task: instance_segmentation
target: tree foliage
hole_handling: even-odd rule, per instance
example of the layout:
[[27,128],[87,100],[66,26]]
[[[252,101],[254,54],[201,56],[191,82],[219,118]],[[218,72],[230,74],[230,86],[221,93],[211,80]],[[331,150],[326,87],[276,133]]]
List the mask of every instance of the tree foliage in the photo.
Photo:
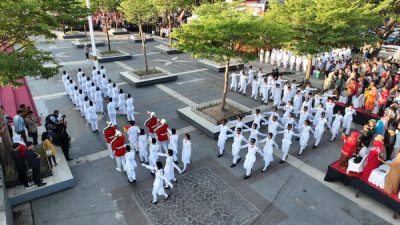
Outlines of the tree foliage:
[[124,15],[127,21],[128,21],[135,24],[140,25],[154,21],[156,13],[157,12],[155,7],[153,4],[152,0],[124,0],[121,4],[120,8]]
[[19,80],[25,76],[35,76],[43,78],[49,78],[57,73],[58,66],[52,68],[44,67],[45,62],[56,64],[56,62],[48,52],[35,48],[35,37],[42,37],[47,39],[56,37],[51,31],[59,27],[59,24],[55,15],[49,12],[59,11],[52,3],[52,1],[46,1],[24,0],[17,1],[9,0],[2,0],[0,3],[0,52],[0,85],[12,84],[17,85]]
[[89,11],[84,4],[83,0],[42,0],[48,7],[47,11],[55,15],[55,18],[63,30],[68,26],[73,27],[77,25],[81,25],[86,22],[85,17],[89,15]]
[[193,13],[197,18],[184,25],[180,29],[176,29],[171,35],[178,40],[174,46],[183,51],[191,53],[196,58],[204,58],[219,62],[225,62],[229,59],[238,58],[245,60],[250,60],[257,57],[257,49],[263,47],[271,41],[276,45],[280,42],[275,34],[281,34],[284,32],[279,25],[268,24],[264,23],[260,17],[255,17],[245,10],[238,10],[235,4],[231,4],[223,2],[219,2],[212,4],[203,4],[195,8]]
[[372,27],[379,25],[381,21],[379,14],[374,10],[375,6],[362,0],[286,0],[283,4],[275,0],[270,3],[270,9],[265,16],[265,20],[270,21],[274,21],[286,28],[289,38],[283,43],[284,47],[293,51],[298,54],[316,54],[337,48],[353,46],[357,47],[361,46],[366,42],[370,42],[374,41],[374,36],[365,32]]

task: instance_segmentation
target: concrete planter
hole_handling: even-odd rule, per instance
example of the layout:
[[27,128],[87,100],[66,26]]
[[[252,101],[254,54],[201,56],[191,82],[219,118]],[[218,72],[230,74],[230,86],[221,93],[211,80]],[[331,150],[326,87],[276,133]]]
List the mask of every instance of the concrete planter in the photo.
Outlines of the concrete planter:
[[[131,35],[129,38],[129,39],[134,41],[134,43],[141,43],[142,41],[142,40],[139,35],[135,34],[136,35]],[[155,40],[154,39],[151,35],[147,35],[146,33],[146,37],[145,41],[147,42],[151,42]]]
[[[218,125],[216,120],[207,115],[206,115],[198,110],[199,108],[204,107],[215,104],[221,104],[221,99],[213,101],[202,103],[192,107],[188,107],[182,108],[177,110],[177,115],[181,117],[187,121],[193,126],[202,131],[204,134],[213,139],[217,139],[219,134]],[[247,107],[240,104],[229,99],[225,101],[230,105],[235,107],[243,112],[237,115],[247,115],[251,113],[251,110]],[[243,122],[250,125],[252,121],[248,118],[243,118]],[[234,128],[236,124],[228,124],[229,128]],[[232,120],[236,119],[236,116],[233,118],[227,118],[227,120]]]
[[[92,45],[90,41],[85,41],[75,40],[77,41],[72,41],[72,44],[77,48],[84,48],[85,43],[88,47],[92,47]],[[105,46],[107,44],[104,42],[100,42],[102,41],[98,42],[96,40],[95,46],[96,44],[96,48],[97,47]]]
[[169,82],[177,80],[177,75],[175,75],[171,74],[164,70],[158,67],[154,67],[156,69],[162,72],[162,73],[151,75],[139,76],[134,73],[134,71],[127,71],[121,72],[119,73],[121,78],[136,87],[141,87],[162,83]]
[[[118,50],[117,49],[118,53],[112,54],[107,54],[103,55],[99,53],[97,56],[98,60],[98,62],[102,63],[107,62],[117,61],[128,60],[132,59],[132,55]],[[94,55],[90,54],[91,57],[94,57],[92,56]]]
[[169,47],[165,45],[159,45],[154,47],[158,49],[162,52],[168,54],[177,54],[181,53],[178,49]]
[[125,28],[119,28],[117,29],[113,28],[109,30],[110,34],[113,35],[124,35],[129,34],[129,30],[128,32]]
[[63,34],[62,35],[63,39],[75,39],[82,38],[86,38],[86,37],[85,33],[81,32],[76,32],[78,33],[74,33],[68,34],[69,33]]
[[[210,60],[202,59],[200,60],[198,60],[199,64],[211,70],[218,72],[224,72],[225,70],[225,64],[215,62]],[[232,60],[229,67],[229,71],[239,70],[244,68],[244,64],[238,61]]]

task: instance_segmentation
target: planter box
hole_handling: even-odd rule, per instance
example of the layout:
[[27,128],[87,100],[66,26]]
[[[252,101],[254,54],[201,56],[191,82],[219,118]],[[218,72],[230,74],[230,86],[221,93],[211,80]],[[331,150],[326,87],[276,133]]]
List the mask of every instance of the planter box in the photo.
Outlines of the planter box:
[[162,52],[168,54],[176,54],[181,53],[178,49],[169,47],[165,45],[159,45],[154,47],[158,49]]
[[123,35],[131,33],[124,28],[121,28],[117,29],[113,28],[109,30],[110,34],[115,35]]
[[[198,60],[199,64],[200,64],[211,70],[218,72],[224,72],[226,67],[225,64],[223,64],[208,60],[204,59],[200,59],[202,60]],[[229,71],[239,70],[244,68],[244,64],[240,62],[232,60],[229,67]]]
[[[197,110],[197,108],[209,105],[209,104],[220,103],[222,100],[215,100],[217,101],[208,102],[197,105],[193,107],[188,107],[182,108],[177,110],[177,115],[181,117],[187,121],[193,126],[202,131],[204,134],[213,139],[217,139],[219,134],[219,130],[217,126],[218,126],[213,119],[208,116]],[[246,115],[251,113],[251,109],[227,98],[226,102],[244,112],[240,115],[246,114]],[[243,122],[247,124],[247,125],[251,125],[252,121],[252,118],[243,118]],[[228,125],[230,128],[234,128],[236,124],[229,123]],[[236,119],[235,117],[231,120]]]
[[141,76],[139,76],[135,74],[131,71],[127,71],[121,72],[119,73],[121,78],[136,87],[142,87],[151,85],[156,84],[174,81],[178,80],[177,79],[177,75],[173,75],[158,67],[154,68],[163,72],[162,73],[153,75]]
[[85,33],[79,32],[77,33],[73,33],[69,34],[67,33],[62,35],[63,39],[75,39],[82,38],[86,38],[86,37]]
[[[90,41],[83,41],[75,40],[77,41],[72,41],[72,43],[75,47],[80,48],[84,48],[85,43],[88,47],[92,47],[92,45]],[[104,42],[96,42],[95,45],[97,47],[105,46],[107,44]]]
[[[141,43],[142,41],[142,39],[138,36],[140,35],[131,35],[129,38],[129,39],[134,41],[134,43]],[[147,35],[146,33],[146,37],[145,41],[147,42],[151,42],[155,40],[154,39],[151,35]]]
[[[105,54],[107,55],[103,55],[99,53],[98,52],[97,58],[99,63],[110,62],[115,61],[128,60],[132,59],[132,55],[124,52],[122,52],[118,50],[118,53],[114,54],[109,54],[111,55]],[[90,52],[90,56],[93,57],[93,56]]]

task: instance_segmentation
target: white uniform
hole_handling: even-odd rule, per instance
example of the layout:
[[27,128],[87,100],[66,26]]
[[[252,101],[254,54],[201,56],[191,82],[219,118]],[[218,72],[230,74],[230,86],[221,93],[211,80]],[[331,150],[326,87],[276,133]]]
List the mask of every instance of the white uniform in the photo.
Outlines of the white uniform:
[[277,128],[279,127],[283,128],[279,123],[278,121],[270,121],[268,125],[268,133],[272,133],[273,135],[272,141],[273,139],[274,141],[277,133]]
[[122,114],[126,114],[126,104],[125,95],[124,93],[120,93],[118,96],[118,106],[119,110]]
[[325,105],[325,110],[326,116],[328,120],[328,122],[331,126],[332,123],[333,111],[334,111],[335,103],[333,102],[327,102]]
[[247,77],[241,72],[239,80],[239,92],[242,92],[244,94],[246,93],[247,85],[246,81]]
[[248,147],[248,151],[245,157],[245,161],[243,166],[246,171],[246,176],[250,176],[251,171],[254,164],[256,160],[256,153],[259,153],[262,157],[263,155],[263,154],[258,148],[256,145],[247,144],[247,145],[242,146],[242,148]]
[[338,135],[340,127],[341,127],[342,119],[343,121],[343,116],[340,114],[335,114],[333,117],[335,118],[332,124],[332,126],[331,130],[332,136],[331,140],[333,140]]
[[265,53],[265,63],[269,63],[270,54],[271,54],[269,50],[268,49]]
[[103,78],[102,77],[101,86],[101,90],[103,91],[104,95],[105,96],[109,97],[108,86],[108,81],[107,77]]
[[265,52],[262,48],[259,52],[259,60],[261,63],[264,62],[264,58]]
[[148,139],[146,134],[142,135],[139,135],[138,140],[139,155],[141,163],[142,162],[148,162],[148,158],[147,143]]
[[95,102],[96,88],[96,86],[90,86],[89,91],[89,96],[91,100]]
[[128,130],[127,131],[129,141],[131,146],[133,150],[138,151],[138,135],[140,132],[138,126],[130,126]]
[[160,156],[166,157],[166,160],[164,168],[164,174],[165,178],[169,181],[176,181],[174,173],[174,169],[178,170],[179,174],[180,173],[182,172],[180,168],[174,163],[173,157],[168,155],[164,153],[158,153],[159,157]]
[[257,98],[259,90],[260,82],[256,81],[253,81],[252,84],[252,93],[251,98],[255,98],[253,99],[257,100]]
[[243,135],[235,133],[235,134],[228,135],[229,137],[233,137],[232,149],[233,163],[234,164],[238,163],[237,162],[240,158],[239,153],[243,142],[247,143],[247,141]]
[[232,90],[236,92],[237,90],[238,85],[238,81],[237,78],[241,75],[239,74],[233,73],[229,76],[231,77],[231,81],[230,88],[228,89]]
[[109,115],[110,122],[114,124],[115,125],[117,125],[117,121],[116,116],[117,113],[116,108],[114,100],[113,102],[109,102],[107,105],[108,117]]
[[173,157],[174,161],[176,161],[179,159],[177,158],[178,152],[178,134],[174,134],[169,136],[169,140],[168,149],[171,149],[174,153],[173,152]]
[[227,125],[222,125],[222,123],[219,127],[220,132],[218,138],[218,142],[217,144],[219,149],[219,153],[220,155],[224,153],[225,145],[227,137],[228,132],[234,133],[233,132]]
[[302,58],[299,56],[297,56],[296,59],[296,71],[299,72],[301,68]]
[[82,93],[83,94],[79,94],[78,103],[79,107],[82,117],[85,117],[85,113],[84,106],[85,102],[84,104],[85,101],[84,100],[85,95]]
[[133,121],[135,120],[134,111],[135,107],[134,106],[134,99],[131,97],[126,100],[126,108],[127,120],[129,121]]
[[[148,159],[150,167],[151,166],[155,166],[158,159],[158,151],[159,147],[158,144],[150,144],[149,149],[149,155]],[[153,169],[152,172],[154,172]]]
[[99,130],[98,129],[97,115],[95,106],[93,105],[94,106],[89,106],[87,109],[86,113],[86,117],[87,121],[90,123],[92,130],[93,131]]
[[187,171],[186,170],[187,165],[191,163],[191,141],[189,140],[184,139],[183,141],[182,156],[181,161],[182,159],[183,167],[183,171]]
[[292,137],[295,136],[300,137],[300,135],[295,133],[291,130],[286,129],[277,133],[283,133],[282,145],[281,149],[282,153],[282,157],[281,160],[284,161],[285,161],[289,151],[290,147],[292,143]]
[[300,139],[300,149],[299,154],[303,154],[302,153],[307,146],[310,134],[309,135],[310,131],[313,133],[314,133],[313,129],[309,126],[303,126],[303,128],[301,132]]
[[325,126],[328,126],[326,127],[331,128],[326,118],[320,118],[317,120],[317,124],[315,128],[314,138],[316,139],[315,146],[318,146],[320,142],[322,136],[325,130]]
[[104,112],[103,99],[102,91],[99,90],[95,92],[95,97],[96,111],[99,112],[103,113]]
[[346,134],[349,135],[351,127],[351,124],[353,120],[353,115],[356,115],[356,113],[355,109],[350,109],[348,106],[345,110],[345,114],[343,118],[343,128],[346,129]]
[[248,85],[252,84],[254,80],[254,75],[255,77],[254,73],[255,75],[255,70],[251,69],[249,69],[248,72],[248,77],[249,75],[248,80]]
[[275,65],[276,59],[276,51],[274,48],[271,53],[271,65]]
[[135,169],[137,166],[137,164],[135,160],[135,152],[130,151],[132,152],[127,152],[125,155],[125,165],[124,170],[125,170],[129,181],[132,182],[135,180],[136,180],[136,176]]
[[296,94],[294,97],[293,103],[295,110],[296,112],[297,110],[297,112],[301,110],[302,109],[301,105],[302,107],[303,96],[300,94]]
[[116,106],[120,105],[119,104],[118,102],[119,98],[118,100],[119,95],[119,91],[118,87],[112,87],[111,90],[111,96],[113,100],[114,101]]
[[168,198],[168,196],[165,192],[164,187],[164,182],[169,186],[172,188],[173,186],[171,182],[164,176],[164,173],[162,169],[158,170],[157,168],[153,166],[143,165],[143,166],[152,171],[155,171],[155,179],[153,183],[153,188],[152,193],[153,199],[153,203],[156,203],[157,201],[157,197],[158,195],[162,195],[166,197],[164,198]]
[[259,115],[255,114],[248,116],[246,117],[253,117],[253,124],[257,124],[257,130],[260,129],[261,123],[262,122],[268,123],[265,119],[263,115],[260,113]]
[[271,139],[267,137],[267,138],[259,142],[261,143],[265,142],[264,149],[263,147],[263,151],[264,169],[263,167],[262,171],[265,171],[270,164],[273,160],[273,147],[274,145],[277,149],[278,147],[278,146],[274,141],[271,137]]

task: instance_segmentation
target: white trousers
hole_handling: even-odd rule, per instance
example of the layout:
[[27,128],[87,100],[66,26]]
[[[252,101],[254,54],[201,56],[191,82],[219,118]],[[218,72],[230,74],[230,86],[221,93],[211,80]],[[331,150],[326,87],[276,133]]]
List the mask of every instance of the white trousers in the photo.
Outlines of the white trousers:
[[114,154],[111,147],[111,144],[107,143],[107,149],[109,153],[110,158],[114,159],[112,158],[114,158]]
[[109,117],[110,121],[113,125],[117,125],[117,123],[116,114],[109,114]]
[[115,157],[117,164],[117,169],[118,167],[121,171],[124,170],[125,164],[125,156],[121,156],[119,157]]
[[94,131],[98,130],[98,125],[97,118],[93,118],[95,119],[91,119],[87,121],[90,123],[92,131]]
[[130,121],[134,121],[135,119],[134,115],[134,111],[132,110],[127,110],[127,120]]

